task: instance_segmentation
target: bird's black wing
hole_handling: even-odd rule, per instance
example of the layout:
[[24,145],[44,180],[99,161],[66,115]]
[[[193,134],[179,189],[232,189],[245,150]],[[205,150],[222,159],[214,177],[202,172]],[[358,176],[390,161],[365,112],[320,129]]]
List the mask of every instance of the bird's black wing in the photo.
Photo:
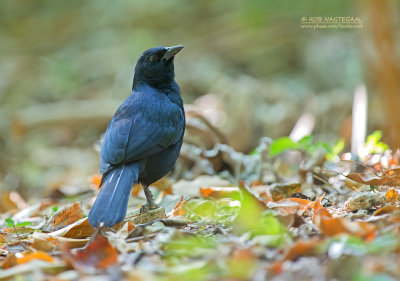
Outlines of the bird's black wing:
[[184,112],[180,107],[170,101],[164,94],[157,96],[136,94],[122,104],[111,121],[104,137],[101,153],[100,173],[108,172],[112,167],[116,165],[138,161],[153,155],[178,142],[182,136],[184,131]]

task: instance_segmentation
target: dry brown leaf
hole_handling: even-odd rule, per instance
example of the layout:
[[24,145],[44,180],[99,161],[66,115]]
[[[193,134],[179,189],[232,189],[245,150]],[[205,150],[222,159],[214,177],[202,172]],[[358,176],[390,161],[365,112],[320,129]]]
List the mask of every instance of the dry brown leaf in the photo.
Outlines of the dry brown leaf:
[[54,258],[48,254],[44,252],[40,251],[35,251],[37,252],[25,253],[19,253],[15,256],[17,256],[17,264],[20,264],[29,262],[32,260],[41,260],[49,262],[53,262],[54,260]]
[[390,214],[396,211],[400,211],[400,207],[396,207],[392,205],[388,205],[386,206],[385,206],[375,211],[373,215],[376,216],[384,215],[386,214]]
[[68,247],[64,249],[63,254],[64,256],[76,269],[81,270],[88,272],[93,272],[97,269],[106,269],[117,264],[118,260],[118,252],[107,239],[99,232],[93,240],[84,249],[80,249],[73,253]]
[[168,217],[173,216],[177,216],[184,215],[185,213],[183,206],[184,205],[183,202],[183,197],[182,195],[179,201],[174,207],[172,211],[166,216]]
[[350,179],[359,183],[370,185],[379,186],[385,185],[390,186],[400,186],[400,168],[394,168],[396,169],[391,169],[384,171],[381,175],[377,174],[357,173],[351,173],[344,176]]
[[7,234],[5,233],[0,233],[0,244],[9,243],[9,240],[7,238]]
[[62,237],[73,238],[77,239],[89,237],[94,233],[95,229],[89,224],[87,216],[86,218],[81,219],[63,228],[50,233],[48,234],[51,236],[55,237],[57,236]]
[[397,201],[399,194],[397,190],[393,189],[392,189],[388,191],[385,195],[387,199],[388,202],[391,203],[395,203]]
[[54,231],[65,227],[83,218],[83,212],[79,203],[74,203],[74,204],[63,209],[57,212],[50,218],[49,225],[49,231]]
[[298,192],[299,192],[301,188],[301,184],[299,183],[292,183],[290,184],[276,184],[269,188],[269,193],[270,193],[273,200],[276,201],[286,198],[290,197],[293,193]]
[[164,177],[159,180],[151,184],[151,186],[156,188],[161,191],[166,191],[170,190],[172,193],[172,189],[171,186],[173,182],[170,178],[166,177]]
[[97,187],[100,187],[101,180],[102,178],[102,174],[95,174],[89,177],[89,182],[93,185]]
[[7,192],[2,192],[0,196],[0,212],[6,212],[14,209],[19,210],[29,207],[25,201],[17,192],[13,191],[12,192],[6,191]]
[[142,188],[141,184],[135,184],[132,186],[131,195],[135,197],[139,196],[140,190],[141,192]]
[[39,251],[48,252],[52,251],[54,249],[55,245],[54,241],[51,241],[54,239],[42,239],[34,238],[33,240],[32,247],[37,250]]
[[335,218],[331,215],[327,209],[316,204],[314,207],[314,211],[313,222],[325,236],[334,236],[341,233],[346,233],[351,234],[357,236],[366,240],[370,240],[374,238],[376,227],[369,223],[360,221],[359,222],[350,221],[344,218]]
[[38,233],[33,233],[32,237],[34,242],[36,241],[34,240],[43,240],[41,241],[37,241],[36,243],[47,243],[52,243],[55,248],[59,250],[63,248],[63,245],[67,243],[69,248],[79,248],[85,246],[89,240],[88,238],[84,239],[75,239],[58,236],[53,236],[50,234],[36,232]]
[[284,256],[282,261],[293,260],[301,256],[305,256],[311,254],[313,250],[314,250],[320,245],[321,239],[312,239],[308,240],[302,240],[298,241],[293,245],[291,247],[286,253]]
[[201,196],[206,197],[210,197],[220,199],[218,198],[222,198],[231,197],[229,198],[235,197],[239,197],[239,191],[238,187],[200,187],[200,192]]
[[81,238],[85,238],[89,237],[94,233],[95,229],[89,224],[88,219],[89,218],[85,218],[83,219],[75,222],[70,229],[64,233],[63,237],[79,239]]
[[269,202],[267,203],[267,207],[275,210],[279,215],[283,215],[283,216],[292,214],[296,214],[302,215],[307,207],[308,208],[309,208],[309,204],[313,202],[310,201],[305,199],[295,198],[286,198],[288,199],[283,199],[276,202]]

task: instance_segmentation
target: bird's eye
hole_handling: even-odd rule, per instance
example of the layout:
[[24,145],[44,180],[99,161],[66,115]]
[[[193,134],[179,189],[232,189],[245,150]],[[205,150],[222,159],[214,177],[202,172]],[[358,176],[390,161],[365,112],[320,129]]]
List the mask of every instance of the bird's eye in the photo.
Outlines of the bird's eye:
[[158,61],[158,59],[157,55],[152,55],[152,57],[151,55],[149,59],[151,63],[152,61],[153,63]]

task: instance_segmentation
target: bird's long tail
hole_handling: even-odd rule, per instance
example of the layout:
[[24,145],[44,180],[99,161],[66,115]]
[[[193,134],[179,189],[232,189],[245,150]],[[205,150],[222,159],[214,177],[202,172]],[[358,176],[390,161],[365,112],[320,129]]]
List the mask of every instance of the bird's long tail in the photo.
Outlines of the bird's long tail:
[[139,166],[136,162],[131,164],[120,166],[109,172],[105,177],[103,186],[99,194],[88,215],[89,222],[93,227],[97,227],[103,222],[105,226],[110,227],[124,220],[126,214],[128,202],[132,185],[138,181],[139,170]]

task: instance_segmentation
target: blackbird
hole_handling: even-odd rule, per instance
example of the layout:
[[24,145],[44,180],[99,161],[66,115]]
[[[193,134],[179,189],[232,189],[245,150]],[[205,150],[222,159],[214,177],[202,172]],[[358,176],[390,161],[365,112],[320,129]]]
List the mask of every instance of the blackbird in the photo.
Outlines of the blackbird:
[[174,79],[174,56],[182,50],[184,46],[174,46],[172,47],[157,47],[146,50],[140,57],[136,65],[131,95],[123,102],[114,115],[109,124],[105,134],[101,149],[100,168],[102,175],[101,185],[103,186],[97,198],[88,215],[89,223],[94,227],[98,227],[102,222],[104,226],[109,227],[124,220],[131,189],[134,182],[142,184],[147,203],[143,206],[142,210],[158,208],[149,189],[149,185],[166,175],[173,167],[179,155],[185,129],[185,113],[179,87]]

